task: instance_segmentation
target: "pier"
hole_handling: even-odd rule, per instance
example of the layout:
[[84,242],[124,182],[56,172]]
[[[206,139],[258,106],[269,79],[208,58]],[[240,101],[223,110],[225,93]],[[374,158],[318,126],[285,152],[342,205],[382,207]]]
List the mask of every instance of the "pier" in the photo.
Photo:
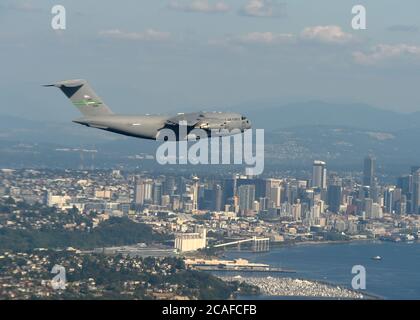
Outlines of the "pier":
[[266,252],[270,250],[270,238],[259,238],[255,236],[251,238],[238,240],[220,244],[214,245],[213,248],[219,248],[226,247],[234,245],[237,245],[238,250],[240,251],[241,249],[241,244],[251,243],[253,252]]
[[259,272],[282,273],[294,273],[297,271],[293,270],[285,269],[276,267],[272,267],[267,264],[255,263],[251,263],[244,259],[226,260],[213,259],[209,260],[203,259],[186,259],[185,262],[186,267],[190,269],[205,271],[211,271],[234,272]]

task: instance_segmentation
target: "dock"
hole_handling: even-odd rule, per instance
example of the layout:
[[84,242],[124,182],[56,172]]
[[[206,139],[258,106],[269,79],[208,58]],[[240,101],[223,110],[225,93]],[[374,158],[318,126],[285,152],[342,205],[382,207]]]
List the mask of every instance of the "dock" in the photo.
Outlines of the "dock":
[[229,272],[259,272],[280,273],[296,273],[296,271],[291,269],[286,269],[274,267],[261,268],[255,267],[245,267],[247,266],[242,267],[220,266],[199,265],[195,265],[192,269],[203,271],[208,271]]
[[185,264],[187,268],[196,270],[205,271],[240,272],[259,272],[282,273],[296,273],[296,270],[285,269],[277,267],[273,267],[267,264],[255,263],[251,263],[244,259],[227,260],[211,259],[186,259]]

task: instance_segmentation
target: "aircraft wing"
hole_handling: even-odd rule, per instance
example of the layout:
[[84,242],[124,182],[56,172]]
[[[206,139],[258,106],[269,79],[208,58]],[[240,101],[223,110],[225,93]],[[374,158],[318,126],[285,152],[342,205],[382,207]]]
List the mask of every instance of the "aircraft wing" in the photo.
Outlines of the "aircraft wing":
[[201,121],[203,120],[204,116],[203,114],[199,113],[189,113],[185,114],[178,114],[178,115],[168,119],[166,122],[167,125],[179,125],[179,122],[184,121],[186,122],[188,127],[192,127],[196,125]]

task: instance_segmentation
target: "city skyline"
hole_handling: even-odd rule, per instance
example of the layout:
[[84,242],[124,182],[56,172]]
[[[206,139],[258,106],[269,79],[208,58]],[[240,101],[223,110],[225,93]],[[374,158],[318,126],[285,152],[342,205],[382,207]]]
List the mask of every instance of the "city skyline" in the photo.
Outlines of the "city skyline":
[[[217,316],[269,317],[275,314],[259,300],[347,300],[420,299],[420,149],[416,147],[420,131],[420,30],[418,1],[330,0],[168,0],[148,1],[16,0],[0,1],[0,56],[2,63],[0,88],[0,300],[136,300],[156,318]],[[145,300],[165,300],[150,306]]]

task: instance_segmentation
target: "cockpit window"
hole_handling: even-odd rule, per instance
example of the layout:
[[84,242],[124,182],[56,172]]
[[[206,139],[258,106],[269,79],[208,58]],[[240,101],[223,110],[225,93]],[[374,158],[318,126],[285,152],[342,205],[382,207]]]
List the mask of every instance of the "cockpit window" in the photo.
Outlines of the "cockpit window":
[[241,120],[246,120],[247,118],[243,116],[242,115]]

